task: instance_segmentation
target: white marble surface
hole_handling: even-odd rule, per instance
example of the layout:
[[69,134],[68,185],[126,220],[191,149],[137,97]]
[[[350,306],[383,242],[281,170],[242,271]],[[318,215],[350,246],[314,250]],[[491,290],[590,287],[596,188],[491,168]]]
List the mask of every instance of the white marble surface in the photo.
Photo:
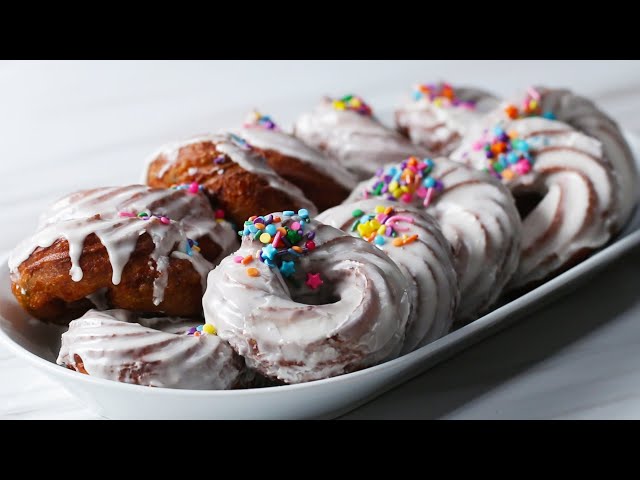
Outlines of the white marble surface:
[[[41,208],[70,189],[137,181],[141,160],[160,143],[240,121],[241,112],[255,106],[285,121],[291,121],[299,111],[310,107],[319,95],[357,92],[377,105],[390,105],[414,82],[441,78],[483,86],[504,94],[531,83],[566,85],[595,98],[629,130],[640,134],[640,62],[539,61],[481,62],[263,62],[0,62],[0,175],[0,220],[4,226],[0,241],[0,254],[6,253],[20,238],[32,231]],[[491,338],[346,416],[350,418],[640,418],[640,300],[636,284],[640,273],[640,251],[636,251],[606,269],[588,285]],[[0,418],[40,418],[63,419],[98,418],[51,381],[0,348]]]

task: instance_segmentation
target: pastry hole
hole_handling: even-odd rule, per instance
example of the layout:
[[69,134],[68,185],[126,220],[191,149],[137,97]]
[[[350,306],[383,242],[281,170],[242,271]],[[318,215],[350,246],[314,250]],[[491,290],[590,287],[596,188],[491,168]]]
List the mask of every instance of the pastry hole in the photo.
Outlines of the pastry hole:
[[309,305],[322,305],[333,304],[339,302],[341,298],[336,289],[336,285],[326,282],[314,291],[304,285],[302,287],[290,290],[292,300],[297,303]]
[[528,191],[530,192],[523,192],[515,193],[514,196],[517,209],[520,215],[521,219],[525,219],[537,206],[541,202],[544,197],[544,195],[539,192]]

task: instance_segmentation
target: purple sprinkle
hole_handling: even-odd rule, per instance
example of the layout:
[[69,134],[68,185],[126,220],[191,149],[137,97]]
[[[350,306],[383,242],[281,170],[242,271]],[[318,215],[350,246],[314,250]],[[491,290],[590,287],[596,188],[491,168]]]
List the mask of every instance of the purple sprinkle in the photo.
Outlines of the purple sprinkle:
[[260,223],[264,224],[265,222],[264,218],[260,217],[257,217],[254,221],[254,225],[258,223]]
[[384,171],[382,167],[377,169],[375,175],[379,177],[380,176],[384,173]]
[[387,195],[386,199],[391,201],[395,201],[397,199],[392,195]]
[[273,216],[270,214],[266,216],[264,220],[267,225],[272,223],[273,221]]
[[188,335],[192,335],[197,331],[196,327],[191,327],[188,331]]
[[214,159],[214,163],[217,164],[221,164],[225,162],[225,157],[226,156],[222,155],[220,156],[219,156]]
[[381,192],[382,193],[387,193],[388,191],[388,184],[385,184],[382,189]]
[[311,240],[315,237],[315,231],[311,231],[307,233],[307,237],[310,241]]
[[385,233],[386,236],[390,237],[392,235],[393,231],[393,230],[391,226],[387,226]]

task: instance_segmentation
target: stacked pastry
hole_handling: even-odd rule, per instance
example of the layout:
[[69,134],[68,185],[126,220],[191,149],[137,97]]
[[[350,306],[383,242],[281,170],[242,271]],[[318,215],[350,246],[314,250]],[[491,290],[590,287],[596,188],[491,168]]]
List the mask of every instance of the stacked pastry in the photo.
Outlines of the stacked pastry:
[[90,376],[147,386],[196,389],[230,389],[319,380],[376,365],[425,346],[495,307],[505,293],[530,288],[565,270],[605,243],[625,225],[636,203],[638,175],[632,155],[617,125],[590,101],[565,90],[530,88],[515,102],[501,101],[485,91],[442,84],[418,84],[396,114],[396,130],[383,125],[362,97],[325,98],[312,112],[301,115],[289,133],[267,116],[252,112],[241,127],[166,145],[147,159],[144,185],[85,190],[64,197],[43,214],[35,234],[16,247],[9,260],[13,294],[28,313],[45,322],[67,323],[57,363]]

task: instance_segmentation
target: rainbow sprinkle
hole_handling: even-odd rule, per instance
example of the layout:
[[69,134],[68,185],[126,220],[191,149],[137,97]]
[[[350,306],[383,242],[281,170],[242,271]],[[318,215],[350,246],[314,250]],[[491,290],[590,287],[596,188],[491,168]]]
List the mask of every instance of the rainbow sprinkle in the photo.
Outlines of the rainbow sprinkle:
[[194,251],[199,253],[201,250],[197,241],[187,238],[187,242],[185,245],[185,250],[188,256],[193,256]]
[[197,194],[198,192],[202,192],[204,191],[204,187],[197,182],[190,182],[192,183],[188,183],[177,185],[172,185],[171,189],[180,191],[181,190],[185,190],[189,193],[193,195]]
[[170,225],[171,219],[163,215],[159,215],[153,214],[148,211],[142,211],[138,213],[131,212],[127,211],[121,211],[118,215],[123,218],[136,218],[147,221],[153,218],[157,219],[164,225]]
[[279,130],[279,128],[273,120],[268,116],[263,115],[257,111],[252,111],[247,117],[243,126],[246,128],[256,128],[254,127],[262,128],[268,130]]
[[372,116],[372,109],[361,97],[353,95],[346,95],[339,99],[332,100],[332,104],[333,108],[340,111],[349,110],[353,111],[365,116]]
[[375,212],[370,214],[364,214],[363,210],[357,209],[352,212],[352,216],[357,218],[351,227],[351,231],[357,231],[360,237],[373,244],[380,247],[386,243],[388,239],[392,239],[392,244],[397,247],[406,245],[411,243],[417,239],[418,235],[407,236],[406,234],[398,234],[409,229],[406,227],[399,226],[397,222],[415,223],[412,217],[397,214],[391,206],[387,207],[380,205],[375,207]]
[[253,148],[246,140],[236,134],[230,133],[229,135],[232,142],[235,146],[244,150],[252,150]]
[[206,334],[213,335],[217,335],[217,330],[213,325],[209,324],[204,324],[196,327],[191,327],[186,333],[187,335],[192,336],[198,337],[202,336]]
[[530,172],[533,164],[533,158],[530,152],[530,146],[527,141],[519,137],[517,132],[513,131],[506,133],[502,127],[497,126],[492,130],[487,132],[484,138],[474,143],[472,147],[475,151],[484,151],[487,161],[487,166],[484,170],[501,180],[511,180],[517,175],[524,175]]
[[[272,269],[278,269],[283,277],[291,279],[296,272],[296,263],[299,257],[312,251],[316,248],[314,231],[305,231],[306,226],[310,221],[309,212],[305,209],[301,209],[296,213],[290,210],[283,212],[281,217],[270,214],[265,216],[251,216],[244,224],[244,229],[238,232],[241,237],[260,242],[261,248],[256,251],[255,257]],[[245,257],[239,256],[233,257],[236,263],[247,265],[255,258],[251,255]],[[322,283],[318,273],[318,277],[306,282],[310,288],[317,289]],[[259,276],[259,271],[255,268],[249,268],[246,273],[250,276]]]
[[438,84],[418,84],[413,87],[412,96],[415,102],[425,99],[437,107],[442,108],[452,108],[450,107],[462,108],[472,110],[476,108],[476,102],[472,101],[464,101],[458,98],[453,87],[447,83],[442,83]]
[[397,166],[391,166],[385,170],[379,169],[371,187],[365,191],[365,198],[376,197],[382,197],[392,201],[400,200],[405,203],[414,203],[419,199],[423,206],[428,207],[434,196],[443,189],[443,183],[431,176],[435,163],[429,157],[422,160],[412,156],[407,159]]
[[504,107],[504,112],[507,117],[512,120],[536,116],[542,116],[548,119],[554,119],[557,117],[550,111],[542,112],[541,99],[540,93],[534,87],[528,87],[527,92],[522,102],[520,110],[516,105],[510,104]]

